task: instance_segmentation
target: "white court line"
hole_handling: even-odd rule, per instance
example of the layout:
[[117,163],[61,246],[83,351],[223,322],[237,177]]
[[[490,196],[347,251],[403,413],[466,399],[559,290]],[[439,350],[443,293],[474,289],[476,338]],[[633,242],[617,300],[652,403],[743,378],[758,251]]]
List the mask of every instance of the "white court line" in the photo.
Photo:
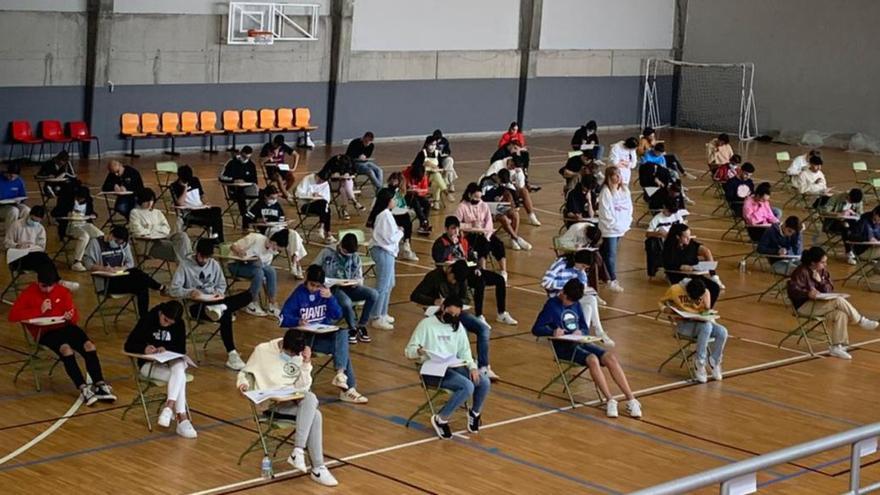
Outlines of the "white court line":
[[46,438],[59,428],[78,411],[83,402],[82,395],[79,395],[77,399],[64,415],[57,420],[47,429],[22,446],[4,457],[0,461],[0,465],[4,464],[23,453]]

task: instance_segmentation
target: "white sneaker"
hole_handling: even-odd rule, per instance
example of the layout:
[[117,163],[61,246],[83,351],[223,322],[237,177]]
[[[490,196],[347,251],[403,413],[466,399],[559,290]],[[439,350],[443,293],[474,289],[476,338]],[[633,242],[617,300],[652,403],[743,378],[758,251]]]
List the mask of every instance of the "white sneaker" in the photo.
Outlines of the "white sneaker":
[[419,259],[415,253],[413,252],[409,243],[405,241],[401,248],[400,253],[400,258],[407,261],[419,261]]
[[517,237],[517,242],[523,250],[532,250],[533,246],[528,242],[521,237]]
[[311,139],[310,136],[307,135],[305,139],[305,143],[307,148],[312,149],[314,149],[316,145],[315,144]]
[[510,246],[512,250],[516,251],[520,251],[524,248],[519,244],[518,239],[512,238],[511,237],[511,242]]
[[87,271],[83,264],[79,261],[76,261],[76,262],[72,264],[71,269],[74,271],[79,272],[83,272]]
[[528,220],[529,224],[536,226],[541,226],[542,224],[541,223],[534,212],[533,212],[528,215]]
[[861,328],[867,330],[873,330],[877,329],[878,325],[880,325],[877,321],[871,320],[863,316],[858,323]]
[[393,316],[389,315],[384,315],[384,320],[388,322],[389,323],[393,324],[395,323],[395,319]]
[[291,270],[293,275],[296,279],[300,280],[304,279],[302,268],[300,264],[296,263]]
[[236,350],[228,352],[228,358],[225,364],[227,367],[233,370],[238,371],[245,367],[245,362],[241,358],[239,354]]
[[610,418],[617,418],[619,414],[618,413],[618,404],[616,400],[612,398],[607,401],[606,408],[606,416]]
[[341,392],[339,397],[342,402],[352,403],[359,404],[364,404],[368,402],[367,398],[359,393],[353,388],[349,388],[348,390]]
[[715,381],[722,381],[723,379],[723,373],[722,368],[720,364],[715,364],[715,365],[712,369],[712,376]]
[[697,178],[697,176],[689,172],[686,172],[685,175],[688,179],[692,180],[696,180]]
[[847,258],[846,263],[850,265],[857,265],[858,263],[857,259],[854,253],[852,252],[851,252],[847,254]]
[[58,284],[66,288],[71,292],[76,291],[80,288],[80,284],[78,282],[62,280]]
[[379,316],[381,317],[374,318],[371,322],[371,327],[382,330],[394,330],[394,326],[385,317]]
[[205,314],[210,320],[215,321],[219,321],[221,318],[226,308],[226,305],[220,304],[218,305],[212,305],[206,306],[204,310]]
[[596,295],[598,303],[601,306],[607,306],[607,302],[605,300],[598,296],[598,294]]
[[500,273],[500,274],[504,280],[506,285],[507,285],[508,281],[508,272],[503,270]]
[[338,486],[338,482],[333,476],[330,471],[326,466],[321,466],[317,468],[310,471],[310,478],[317,483],[329,487],[333,487]]
[[722,282],[719,276],[716,274],[711,277],[711,280],[717,284],[721,290],[725,290],[727,288],[726,287]]
[[344,391],[349,389],[347,382],[347,377],[344,372],[340,371],[334,377],[331,383],[334,386]]
[[834,345],[829,348],[829,355],[835,357],[846,360],[851,360],[852,356],[845,350],[844,346],[840,345]]
[[164,407],[159,416],[157,422],[158,425],[165,428],[169,427],[173,416],[173,412],[171,408],[166,406]]
[[617,293],[621,293],[625,291],[624,290],[623,287],[619,284],[617,280],[613,280],[608,283],[608,289],[613,292]]
[[186,419],[177,423],[176,432],[179,436],[190,439],[195,439],[198,435],[190,420]]
[[633,418],[641,418],[642,416],[641,403],[635,398],[628,401],[626,406],[628,415]]
[[694,377],[697,382],[702,383],[706,383],[708,380],[706,371],[705,364],[696,364],[695,375]]
[[494,381],[500,380],[500,376],[495,373],[491,368],[491,366],[486,366],[483,370],[487,377],[488,378],[489,378],[491,382],[496,382]]
[[484,315],[480,315],[476,318],[484,324],[491,329],[491,325],[489,325]]
[[255,303],[252,302],[245,307],[244,311],[248,314],[258,317],[262,317],[267,316],[267,313]]
[[288,458],[287,462],[296,469],[303,473],[307,472],[307,468],[304,457],[304,451],[299,448],[295,448]]
[[510,312],[505,311],[505,312],[498,314],[495,321],[505,324],[510,325],[517,325],[518,321],[513,318],[509,313]]
[[274,304],[270,304],[267,312],[273,316],[280,318],[280,309]]

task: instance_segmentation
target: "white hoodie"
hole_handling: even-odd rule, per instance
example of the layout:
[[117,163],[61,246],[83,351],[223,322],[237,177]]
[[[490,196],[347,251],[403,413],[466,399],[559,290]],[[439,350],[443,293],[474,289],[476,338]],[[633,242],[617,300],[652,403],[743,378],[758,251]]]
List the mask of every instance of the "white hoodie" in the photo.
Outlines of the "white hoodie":
[[610,163],[620,169],[621,176],[625,185],[629,185],[631,176],[632,169],[636,168],[638,164],[636,149],[627,149],[624,145],[624,141],[619,141],[612,146],[610,153]]
[[827,183],[824,174],[821,169],[814,172],[808,167],[804,169],[796,176],[792,180],[793,184],[797,189],[800,194],[820,194],[825,192],[827,188]]
[[598,208],[599,228],[603,237],[622,237],[629,229],[633,218],[633,206],[630,191],[626,186],[622,186],[616,192],[612,192],[611,187],[602,187],[598,200]]

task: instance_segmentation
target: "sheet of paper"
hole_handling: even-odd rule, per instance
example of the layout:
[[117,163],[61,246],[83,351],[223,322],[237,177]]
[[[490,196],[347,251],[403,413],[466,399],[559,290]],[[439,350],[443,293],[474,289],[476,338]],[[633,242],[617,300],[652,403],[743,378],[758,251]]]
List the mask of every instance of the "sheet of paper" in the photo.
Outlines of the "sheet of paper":
[[8,264],[18,260],[26,255],[32,251],[31,249],[11,248],[7,250],[7,262]]
[[256,405],[271,399],[285,399],[290,398],[293,396],[302,395],[302,391],[298,390],[291,386],[292,387],[284,387],[276,389],[264,390],[249,390],[243,394]]
[[580,146],[580,150],[582,151],[591,150],[595,148],[597,146],[594,144],[583,144]]
[[[436,305],[432,305],[427,307],[426,306],[425,313],[424,311],[425,316],[432,316],[436,314],[440,307]],[[471,309],[471,305],[464,305],[462,308],[463,311]]]
[[449,367],[462,363],[456,356],[452,354],[436,353],[429,350],[426,350],[429,359],[423,363],[420,372],[423,375],[443,377]]
[[821,293],[817,295],[816,300],[832,300],[838,298],[843,298],[845,299],[850,297],[850,294],[840,293]]
[[691,320],[705,321],[709,321],[709,322],[717,320],[719,316],[716,312],[706,313],[695,313],[682,310],[673,306],[669,306],[674,312],[683,318]]
[[645,187],[644,190],[647,196],[650,197],[654,195],[660,188],[658,187]]
[[167,351],[159,352],[147,355],[146,359],[155,361],[159,363],[165,363],[177,359],[184,359],[188,364],[192,366],[197,366],[189,357],[184,354],[179,353],[165,350]]
[[288,164],[280,163],[277,166],[280,171],[290,171],[290,167]]
[[39,326],[45,326],[58,324],[66,322],[64,318],[59,316],[52,316],[50,317],[39,317],[24,321],[26,323]]
[[358,280],[352,279],[342,279],[329,277],[325,277],[325,285],[329,287],[336,286],[351,286],[358,285]]
[[585,343],[596,342],[602,340],[597,337],[588,335],[578,335],[566,334],[558,337],[553,337],[554,340],[568,341],[576,343]]
[[693,270],[700,272],[705,272],[714,270],[717,268],[718,262],[716,261],[702,261],[695,265]]
[[313,333],[328,333],[338,331],[339,327],[332,325],[316,323],[308,323],[297,327],[302,330]]
[[573,157],[582,155],[584,153],[581,151],[572,151],[568,152],[568,158],[572,158]]

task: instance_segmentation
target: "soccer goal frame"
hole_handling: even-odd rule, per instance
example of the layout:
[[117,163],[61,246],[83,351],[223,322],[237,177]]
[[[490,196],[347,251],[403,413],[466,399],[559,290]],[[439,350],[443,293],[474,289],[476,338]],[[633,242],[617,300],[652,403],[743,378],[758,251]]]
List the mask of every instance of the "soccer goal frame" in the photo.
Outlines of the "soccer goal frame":
[[[730,89],[730,98],[739,97],[739,104],[736,131],[740,140],[748,141],[758,137],[757,114],[753,87],[755,67],[753,62],[726,64],[697,63],[655,58],[646,59],[641,118],[642,127],[660,128],[670,126],[706,132],[733,132],[732,117],[730,129],[712,125],[703,125],[699,122],[689,122],[680,126],[677,117],[678,111],[684,102],[680,101],[681,95],[682,71],[692,69],[727,69],[731,71],[731,78],[737,71],[739,76],[738,95],[734,93],[734,89]],[[658,80],[671,79],[672,98],[668,101],[671,106],[668,119],[664,119],[660,109],[663,97],[658,90]]]

